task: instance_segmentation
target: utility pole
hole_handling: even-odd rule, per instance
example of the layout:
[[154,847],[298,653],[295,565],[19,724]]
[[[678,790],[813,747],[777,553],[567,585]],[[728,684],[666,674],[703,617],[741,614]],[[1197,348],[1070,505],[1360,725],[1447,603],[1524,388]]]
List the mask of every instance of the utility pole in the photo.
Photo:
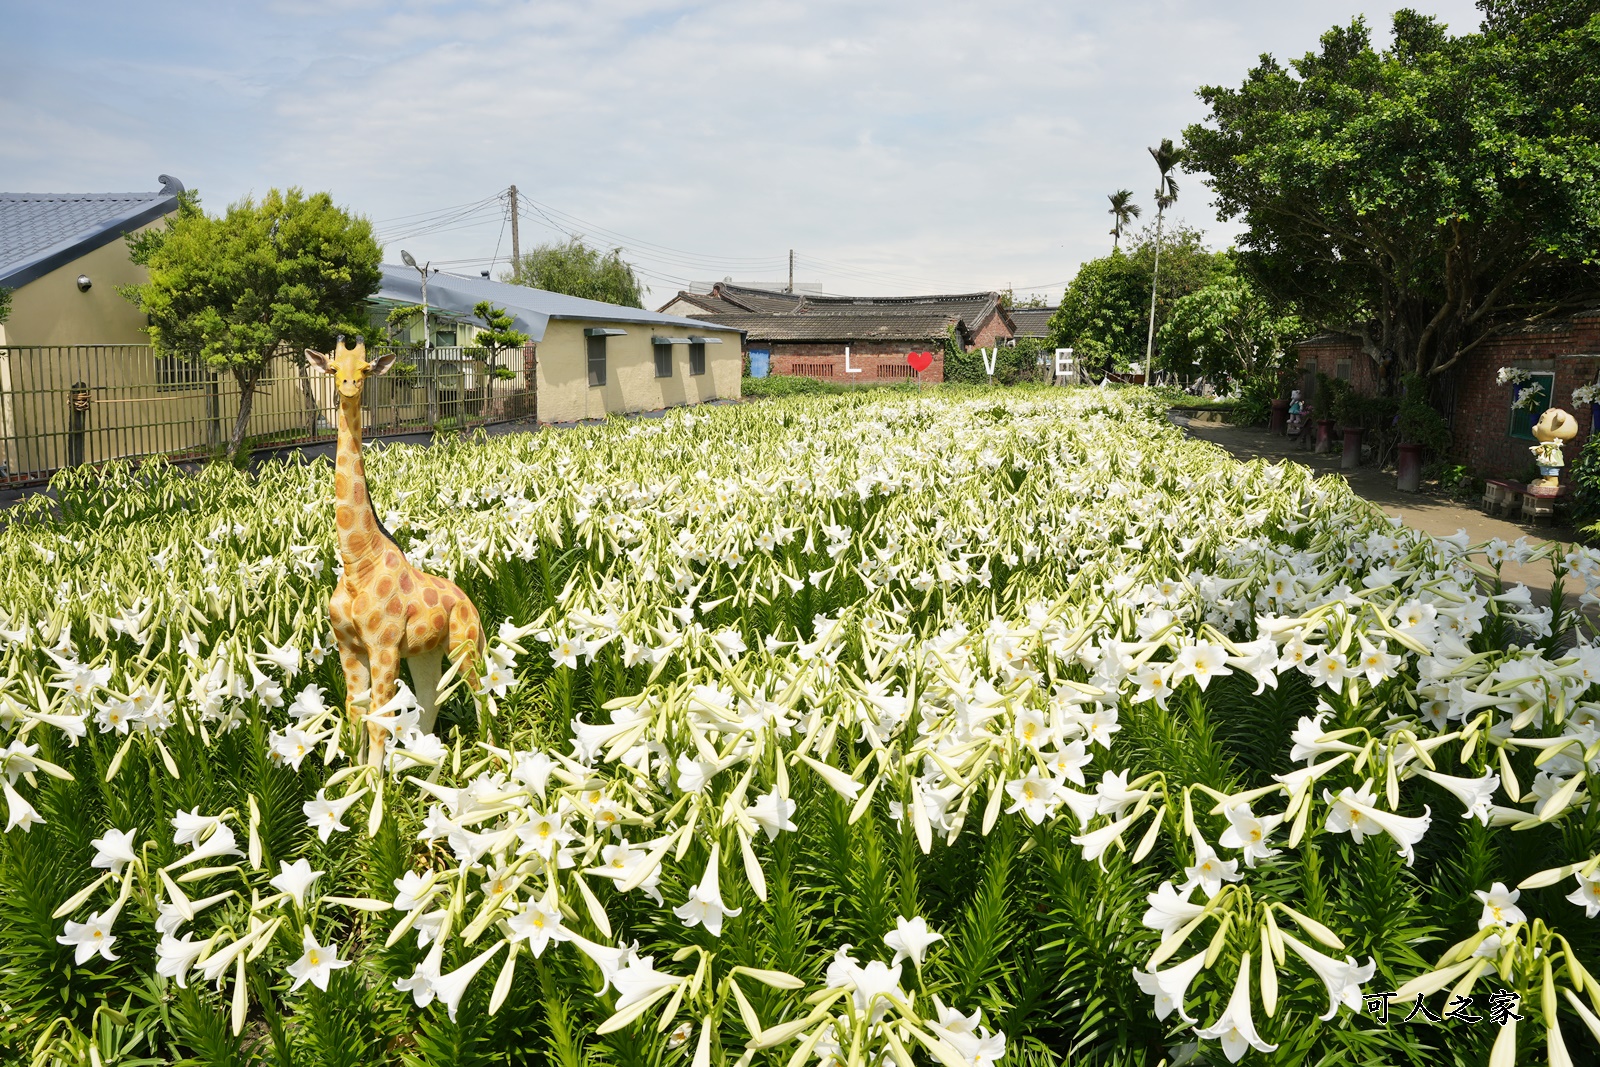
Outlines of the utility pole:
[[789,269],[787,293],[794,293],[794,250],[790,248],[789,253],[788,267]]
[[513,278],[517,276],[521,269],[520,256],[519,223],[518,192],[516,185],[512,184],[509,189],[509,204],[511,231]]

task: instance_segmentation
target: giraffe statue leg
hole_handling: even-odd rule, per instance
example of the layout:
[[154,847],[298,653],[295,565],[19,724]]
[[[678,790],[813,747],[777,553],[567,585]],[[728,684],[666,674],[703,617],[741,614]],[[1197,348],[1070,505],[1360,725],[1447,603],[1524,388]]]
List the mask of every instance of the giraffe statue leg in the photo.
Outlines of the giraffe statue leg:
[[474,693],[478,692],[481,684],[480,680],[485,661],[484,643],[479,615],[474,605],[464,596],[451,607],[448,642],[450,661],[456,666],[458,674],[463,678]]
[[414,691],[421,708],[418,726],[425,733],[432,733],[436,721],[437,709],[437,685],[442,673],[442,661],[444,650],[442,643],[430,650],[410,656],[406,661],[409,667]]
[[[399,650],[397,645],[388,645],[371,652],[369,656],[372,682],[371,710],[375,712],[386,705],[397,693]],[[367,740],[368,746],[368,764],[381,768],[387,734],[381,726],[369,723]]]
[[361,642],[351,609],[351,599],[347,589],[341,584],[330,599],[330,614],[346,686],[345,708],[356,744],[360,745],[359,725],[362,713],[356,702],[356,697],[365,692],[370,696],[371,674],[365,646]]

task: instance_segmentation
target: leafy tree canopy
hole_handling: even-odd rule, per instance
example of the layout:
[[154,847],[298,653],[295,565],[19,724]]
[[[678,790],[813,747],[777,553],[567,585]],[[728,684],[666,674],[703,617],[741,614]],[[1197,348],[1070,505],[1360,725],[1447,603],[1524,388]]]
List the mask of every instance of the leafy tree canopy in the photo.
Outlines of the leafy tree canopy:
[[164,227],[155,227],[128,239],[132,259],[148,268],[148,281],[121,291],[149,316],[151,339],[159,352],[202,361],[211,368],[233,372],[241,391],[240,411],[232,435],[232,450],[238,451],[247,425],[256,384],[270,361],[280,352],[301,353],[305,347],[328,348],[337,334],[356,335],[367,330],[366,298],[379,288],[381,251],[366,220],[337,207],[325,192],[307,196],[299,189],[271,190],[259,203],[247,197],[231,205],[221,217],[206,216],[195,197],[186,197]]
[[479,301],[474,308],[474,314],[485,324],[474,336],[474,345],[484,350],[486,360],[495,376],[508,378],[516,376],[511,369],[497,364],[502,352],[520,350],[530,340],[529,335],[514,328],[514,318],[502,307],[495,306],[490,301]]
[[1303,309],[1311,325],[1352,334],[1391,376],[1442,373],[1498,328],[1562,314],[1600,295],[1600,61],[1600,14],[1591,0],[1483,0],[1483,32],[1452,37],[1441,23],[1406,9],[1394,14],[1394,46],[1377,52],[1362,19],[1324,34],[1320,50],[1284,66],[1266,55],[1238,89],[1213,86],[1199,90],[1211,116],[1185,132],[1190,169],[1206,172],[1223,218],[1243,221],[1239,259],[1266,298]]
[[[1144,358],[1155,250],[1155,228],[1148,226],[1134,236],[1127,251],[1114,250],[1110,255],[1085,262],[1069,285],[1050,324],[1052,345],[1072,348],[1082,364],[1104,371],[1123,370]],[[1210,283],[1214,278],[1231,270],[1226,255],[1207,250],[1201,231],[1181,225],[1162,234],[1160,283],[1157,295],[1157,323],[1165,322],[1176,300]]]
[[1175,301],[1157,336],[1165,367],[1182,375],[1203,375],[1217,382],[1240,384],[1253,379],[1276,376],[1290,345],[1306,334],[1300,318],[1292,311],[1284,311],[1265,300],[1246,276],[1230,271]]
[[548,291],[630,307],[643,308],[642,286],[632,266],[620,257],[620,247],[605,254],[575,238],[564,244],[542,245],[525,254],[507,271],[502,273],[501,280]]

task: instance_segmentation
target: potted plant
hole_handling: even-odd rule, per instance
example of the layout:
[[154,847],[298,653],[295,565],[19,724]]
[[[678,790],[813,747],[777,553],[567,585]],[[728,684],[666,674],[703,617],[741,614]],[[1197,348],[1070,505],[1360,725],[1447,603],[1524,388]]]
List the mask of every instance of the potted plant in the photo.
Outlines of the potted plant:
[[1590,408],[1591,416],[1591,432],[1600,431],[1600,381],[1580,386],[1573,391],[1572,398],[1574,406],[1587,404]]
[[1404,380],[1404,391],[1397,417],[1401,443],[1398,447],[1397,474],[1397,488],[1402,491],[1415,492],[1420,490],[1424,454],[1429,452],[1442,457],[1448,450],[1451,438],[1449,426],[1426,399],[1426,384],[1420,376],[1412,375]]
[[1312,401],[1312,413],[1317,425],[1314,452],[1319,454],[1331,451],[1332,433],[1335,423],[1331,413],[1336,391],[1343,383],[1337,379],[1331,379],[1320,373],[1316,377],[1317,388]]
[[1341,428],[1343,447],[1341,469],[1350,470],[1360,466],[1363,437],[1363,423],[1364,419],[1363,398],[1346,383],[1341,381],[1339,385],[1344,387],[1336,390],[1333,399],[1332,415],[1335,421]]

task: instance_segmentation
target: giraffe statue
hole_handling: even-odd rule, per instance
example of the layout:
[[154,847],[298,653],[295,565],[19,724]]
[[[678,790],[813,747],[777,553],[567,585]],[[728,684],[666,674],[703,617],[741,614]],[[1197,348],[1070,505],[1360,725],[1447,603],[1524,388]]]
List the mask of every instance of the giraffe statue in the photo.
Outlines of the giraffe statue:
[[[374,712],[389,702],[397,691],[400,659],[407,660],[421,711],[419,726],[425,731],[433,730],[442,657],[448,652],[451,663],[474,691],[479,690],[479,666],[485,662],[483,633],[478,612],[466,594],[452,582],[414,568],[378,520],[368,489],[362,457],[361,400],[365,378],[385,373],[396,359],[392,352],[368,363],[363,342],[347,348],[341,335],[331,356],[307,348],[306,355],[312,366],[334,376],[339,405],[335,491],[337,536],[344,572],[328,604],[346,683],[347,714],[358,729],[362,713],[355,703],[357,694],[370,689],[369,706]],[[367,724],[367,758],[373,766],[381,765],[386,734],[382,726]]]

